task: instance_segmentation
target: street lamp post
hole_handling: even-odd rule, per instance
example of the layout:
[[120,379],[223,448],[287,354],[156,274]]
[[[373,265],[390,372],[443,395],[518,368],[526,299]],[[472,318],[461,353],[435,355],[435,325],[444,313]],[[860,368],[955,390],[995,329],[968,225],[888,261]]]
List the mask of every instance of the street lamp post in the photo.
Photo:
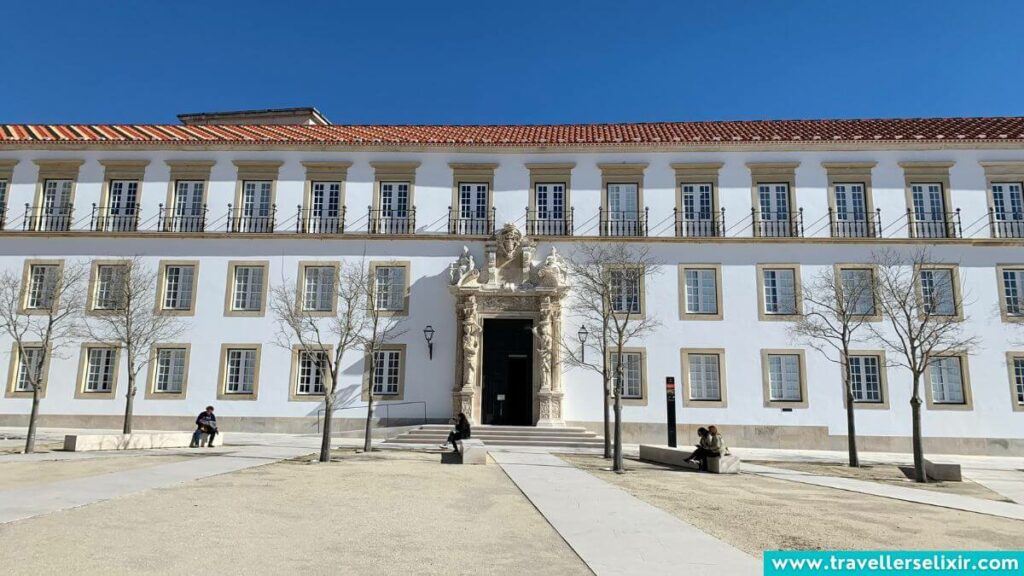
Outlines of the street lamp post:
[[432,327],[432,325],[427,325],[423,331],[425,339],[427,343],[428,347],[428,356],[432,361],[432,354],[433,346],[432,341],[435,331]]
[[585,362],[585,343],[589,334],[589,333],[585,325],[580,327],[577,335],[581,344],[581,363]]

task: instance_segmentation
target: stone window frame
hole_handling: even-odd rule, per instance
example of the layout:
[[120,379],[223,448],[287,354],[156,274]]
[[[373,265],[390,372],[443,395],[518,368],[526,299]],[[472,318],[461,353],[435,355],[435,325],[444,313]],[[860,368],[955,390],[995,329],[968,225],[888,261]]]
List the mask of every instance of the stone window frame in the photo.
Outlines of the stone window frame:
[[170,229],[168,225],[176,215],[176,207],[177,185],[179,181],[198,181],[203,183],[203,193],[202,204],[208,207],[208,202],[211,174],[212,169],[216,162],[204,160],[164,160],[169,169],[168,187],[164,207],[165,222],[161,224],[165,231]]
[[[945,216],[944,225],[949,226],[950,219],[947,215],[956,211],[952,208],[950,178],[949,172],[951,167],[955,165],[955,161],[903,161],[898,163],[904,174],[904,188],[906,208],[909,212],[908,232],[913,233],[913,225],[917,222],[914,210],[912,186],[937,183],[941,185]],[[927,238],[931,240],[953,238],[953,236],[947,236],[943,238]]]
[[880,275],[878,265],[870,263],[836,263],[833,267],[833,273],[838,290],[842,293],[842,276],[841,274],[843,270],[868,270],[871,275],[874,305],[874,314],[866,315],[854,315],[864,322],[881,322],[883,318],[881,306],[878,295],[878,284]]
[[[1020,161],[978,161],[985,173],[986,187],[986,197],[988,206],[989,214],[995,214],[995,209],[994,200],[991,187],[995,184],[1020,184],[1024,193],[1024,162]],[[991,234],[995,238],[995,230],[991,230]]]
[[233,209],[231,217],[234,217],[239,214],[243,204],[244,187],[246,182],[270,182],[271,190],[271,217],[275,217],[273,211],[277,201],[277,187],[280,169],[284,161],[246,160],[232,160],[236,170],[236,179]]
[[[224,401],[238,400],[245,401],[254,401],[258,399],[262,357],[262,343],[222,343],[220,349],[217,388],[217,399]],[[253,385],[251,393],[227,392],[227,368],[228,350],[256,350]]]
[[302,209],[308,212],[312,209],[312,196],[314,183],[321,182],[338,182],[340,186],[339,191],[339,211],[346,211],[348,169],[353,165],[351,161],[301,161],[302,165],[305,169],[305,177],[302,201]]
[[[17,381],[20,371],[20,355],[18,351],[18,346],[16,342],[12,342],[10,356],[8,379],[5,395],[6,398],[32,398],[32,391],[20,391],[16,390]],[[52,344],[48,349],[42,367],[42,385],[39,390],[39,398],[44,399],[48,388],[50,363],[52,358]],[[42,349],[42,342],[34,341],[25,341],[22,345],[26,348],[35,348]]]
[[[718,263],[687,263],[678,265],[679,297],[679,319],[683,321],[722,321],[724,316],[724,306],[722,280],[722,265]],[[686,301],[686,280],[685,275],[687,270],[714,270],[716,287],[716,313],[712,314],[687,312]]]
[[[888,367],[886,353],[884,350],[876,349],[849,349],[849,356],[865,357],[874,356],[878,358],[879,364],[879,387],[881,398],[881,402],[854,402],[854,408],[858,410],[862,409],[875,410],[888,410],[890,407],[890,399],[887,375]],[[840,373],[840,387],[842,394],[844,410],[847,405],[845,390],[842,389],[842,373]],[[846,366],[845,362],[840,365],[840,371]]]
[[[794,162],[751,162],[745,163],[751,175],[751,208],[756,210],[757,217],[752,223],[752,236],[760,238],[758,223],[764,220],[761,218],[759,185],[786,184],[788,189],[788,201],[790,226],[798,213],[795,171],[801,165],[799,161]],[[792,233],[784,237],[792,237]]]
[[[74,398],[79,399],[112,399],[116,397],[119,384],[120,369],[122,354],[122,347],[117,342],[107,342],[91,341],[81,343],[77,378]],[[114,349],[114,357],[111,387],[110,391],[104,392],[87,392],[85,388],[87,381],[89,351],[93,349],[105,349]]]
[[[224,305],[224,317],[264,317],[266,313],[268,298],[270,264],[269,260],[229,260],[227,267],[227,278]],[[261,301],[259,310],[237,310],[233,308],[236,269],[240,267],[263,267]]]
[[[639,293],[639,311],[634,313],[621,312],[611,311],[616,318],[625,319],[626,317],[642,319],[646,317],[647,308],[646,303],[646,273],[641,273],[638,277],[639,285],[638,289]],[[610,275],[612,271],[622,270],[632,268],[642,268],[639,266],[624,264],[616,264],[608,267],[606,272]]]
[[[758,321],[771,321],[794,322],[800,320],[804,314],[802,291],[801,268],[800,263],[759,263],[755,265],[756,273],[756,280],[758,315]],[[794,273],[795,314],[766,314],[764,287],[764,270],[791,269]]]
[[381,183],[405,183],[409,184],[408,205],[410,213],[414,213],[415,207],[416,173],[422,162],[418,161],[375,161],[369,163],[374,170],[374,186],[371,201],[371,210],[376,211],[381,210]]
[[675,173],[675,203],[677,214],[683,214],[682,185],[692,185],[707,184],[711,185],[712,213],[712,220],[720,220],[720,200],[719,179],[720,169],[724,166],[724,162],[674,162],[669,164]]
[[538,209],[536,199],[536,185],[549,185],[562,184],[564,188],[564,219],[569,220],[572,213],[571,192],[571,174],[577,163],[574,162],[558,162],[554,163],[526,163],[525,165],[529,172],[528,212],[535,215]]
[[1008,351],[1005,356],[1006,358],[1009,380],[1011,397],[1011,406],[1014,412],[1024,412],[1024,403],[1018,401],[1017,396],[1014,361],[1016,359],[1024,359],[1024,351]]
[[973,411],[973,395],[971,386],[968,354],[962,351],[937,354],[935,358],[947,358],[954,357],[959,359],[961,376],[961,383],[964,402],[960,404],[950,403],[934,403],[932,396],[931,368],[930,361],[926,366],[924,374],[926,409],[940,411]]
[[86,316],[109,316],[123,313],[123,309],[97,309],[95,301],[99,278],[99,267],[112,267],[125,266],[124,281],[129,282],[131,261],[127,259],[100,259],[91,261],[90,266],[90,270],[87,287],[85,312]]
[[[649,391],[648,380],[649,372],[647,364],[647,352],[646,347],[624,347],[620,350],[623,354],[634,353],[640,354],[640,360],[641,398],[632,398],[622,397],[621,402],[623,406],[634,406],[643,407],[648,406],[649,400]],[[610,368],[612,355],[618,353],[618,350],[613,346],[607,350],[605,360]],[[611,394],[614,396],[614,389]]]
[[81,159],[61,159],[57,160],[43,159],[37,159],[33,161],[38,167],[37,181],[32,209],[32,216],[38,220],[42,213],[43,201],[46,182],[50,180],[71,180],[71,191],[69,203],[73,210],[76,202],[77,188],[81,166],[86,162]]
[[[1024,272],[1024,263],[1016,264],[999,263],[995,265],[998,294],[998,298],[1001,320],[1006,323],[1020,323],[1024,322],[1024,312],[1016,316],[1011,316],[1008,312],[1005,297],[1004,272],[1009,270]],[[1018,286],[1019,297],[1022,301],[1022,308],[1024,308],[1024,285]]]
[[[154,313],[158,315],[189,317],[195,315],[199,293],[200,260],[160,260],[158,264],[158,278],[156,300]],[[192,301],[189,309],[167,309],[163,307],[167,279],[166,269],[171,266],[193,266],[193,272]]]
[[334,348],[332,344],[328,344],[319,349],[313,345],[305,346],[301,344],[294,344],[290,352],[289,395],[289,401],[294,402],[323,402],[329,385],[330,374],[324,374],[324,384],[325,388],[323,393],[298,393],[299,361],[300,354],[304,352],[309,353],[318,351],[331,356],[334,354]]
[[111,186],[114,181],[136,181],[138,185],[136,200],[136,214],[138,215],[142,205],[143,189],[146,169],[150,163],[149,159],[144,160],[123,159],[119,160],[98,160],[104,168],[104,175],[99,206],[107,209],[108,213],[102,214],[103,218],[109,216]]
[[[339,286],[339,262],[327,260],[302,260],[297,263],[298,270],[296,286],[296,300],[295,304],[300,312],[309,317],[332,317],[336,315],[338,310]],[[314,268],[332,268],[332,291],[333,297],[331,303],[331,309],[326,311],[314,310],[306,310],[305,305],[306,269],[311,267]]]
[[6,211],[7,207],[10,202],[11,189],[13,180],[13,172],[15,167],[19,162],[19,160],[11,159],[0,159],[0,184],[6,186],[0,195],[0,229],[3,229]]
[[[934,314],[935,316],[950,317],[957,321],[964,321],[963,285],[961,283],[958,264],[953,264],[935,263],[937,264],[915,265],[914,275],[915,283],[915,294],[919,301],[923,303],[923,289],[921,281],[921,272],[927,270],[950,270],[953,295],[953,301],[955,312],[952,316]],[[924,311],[923,304],[917,308],[919,309],[919,318],[924,318]]]
[[[380,260],[370,262],[369,271],[369,279],[371,286],[369,287],[370,303],[374,310],[382,317],[403,317],[409,315],[411,294],[411,261],[407,260]],[[376,273],[377,269],[382,267],[390,268],[397,267],[405,268],[404,302],[402,310],[376,310]]]
[[[58,275],[62,280],[65,263],[65,259],[26,259],[23,263],[23,271],[19,299],[18,313],[21,315],[48,315],[51,309],[37,308],[28,308],[29,286],[31,274],[31,269],[35,266],[57,266],[58,270]],[[59,288],[54,295],[54,300],[51,306],[55,308],[59,307],[59,300],[61,295],[61,291]]]
[[[805,354],[805,350],[793,348],[766,348],[760,350],[762,379],[763,404],[765,408],[800,409],[808,409],[808,389],[807,384],[808,378]],[[769,356],[784,355],[797,356],[800,373],[799,386],[800,384],[801,399],[797,401],[772,400],[770,391],[769,364]]]
[[[386,400],[389,401],[396,400],[400,401],[405,399],[405,391],[406,373],[408,361],[407,344],[401,343],[389,343],[378,346],[375,351],[400,351],[400,356],[399,381],[397,394],[373,394],[376,401]],[[361,388],[361,398],[364,402],[369,400],[369,394],[372,388],[372,381],[370,371],[370,366],[369,351],[363,356],[364,363]]]
[[[728,408],[727,378],[726,373],[725,348],[680,348],[681,381],[682,385],[681,395],[683,407],[696,408]],[[690,394],[691,387],[690,383],[689,354],[708,355],[714,355],[718,356],[719,372],[719,380],[720,400],[691,399]]]
[[[837,207],[835,189],[836,185],[860,184],[864,187],[865,209],[866,217],[870,225],[875,214],[875,207],[873,199],[872,172],[878,162],[873,161],[865,161],[863,162],[822,162],[821,166],[826,170],[827,182],[827,194],[828,206],[834,216],[837,212]],[[879,226],[880,222],[874,222],[874,226]],[[876,234],[880,231],[876,230]]]
[[644,200],[644,182],[645,172],[649,165],[647,162],[616,163],[607,163],[603,162],[596,165],[601,172],[601,208],[603,213],[607,214],[609,210],[608,193],[608,185],[613,184],[635,184],[637,188],[637,199],[638,223],[640,220],[640,214],[644,214],[646,208]]
[[[182,400],[186,398],[189,377],[191,356],[191,343],[185,342],[162,342],[153,344],[150,351],[149,363],[147,370],[145,393],[145,400]],[[185,362],[183,378],[180,393],[156,391],[157,356],[160,349],[183,349],[185,353]]]
[[487,184],[487,194],[486,219],[490,219],[494,203],[494,172],[499,167],[499,163],[487,163],[451,162],[447,165],[452,171],[452,190],[450,207],[452,211],[449,221],[450,228],[460,217],[461,212],[460,197],[460,185],[465,184]]

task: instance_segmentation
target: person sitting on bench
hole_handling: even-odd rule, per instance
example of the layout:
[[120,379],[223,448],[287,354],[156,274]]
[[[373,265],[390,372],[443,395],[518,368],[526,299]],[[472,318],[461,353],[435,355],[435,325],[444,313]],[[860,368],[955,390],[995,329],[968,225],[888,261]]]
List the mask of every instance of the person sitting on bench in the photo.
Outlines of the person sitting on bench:
[[445,450],[450,442],[453,446],[455,454],[459,452],[458,445],[458,440],[467,439],[471,437],[470,423],[464,413],[459,413],[455,422],[455,429],[449,433],[448,437],[445,443],[440,446]]
[[207,434],[208,438],[207,447],[213,448],[214,438],[218,432],[216,418],[213,406],[207,406],[205,410],[198,415],[195,422],[197,427],[193,435],[190,448],[201,447],[201,439],[203,434]]
[[690,462],[697,461],[699,464],[699,470],[704,471],[708,470],[707,461],[708,458],[716,458],[720,457],[724,454],[728,454],[728,450],[725,446],[723,439],[716,426],[712,425],[707,428],[702,427],[698,429],[698,433],[700,440],[694,452],[683,461]]

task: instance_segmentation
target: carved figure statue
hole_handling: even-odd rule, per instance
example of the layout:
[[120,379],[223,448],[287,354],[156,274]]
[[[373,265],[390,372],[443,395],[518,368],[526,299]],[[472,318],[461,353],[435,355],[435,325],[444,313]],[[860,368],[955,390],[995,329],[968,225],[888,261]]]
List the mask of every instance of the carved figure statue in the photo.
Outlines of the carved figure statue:
[[540,318],[537,326],[532,329],[537,341],[538,346],[537,348],[541,363],[541,390],[549,390],[551,386],[551,369],[553,350],[552,324],[551,319],[550,298],[545,298],[541,306]]
[[479,350],[479,335],[481,328],[476,318],[476,306],[475,297],[471,296],[467,300],[467,304],[464,310],[462,347],[463,345],[463,388],[472,388],[476,383],[475,375]]
[[550,254],[546,257],[543,265],[538,272],[538,277],[543,285],[550,287],[560,287],[565,285],[567,273],[564,262],[558,253],[556,248],[552,247]]
[[450,266],[449,270],[450,280],[452,285],[460,285],[466,282],[468,277],[471,281],[479,275],[479,270],[476,268],[474,256],[469,252],[468,246],[464,246],[462,252],[457,261]]
[[496,235],[496,240],[502,255],[505,259],[510,259],[514,256],[520,245],[523,239],[523,234],[514,223],[508,222],[502,228]]

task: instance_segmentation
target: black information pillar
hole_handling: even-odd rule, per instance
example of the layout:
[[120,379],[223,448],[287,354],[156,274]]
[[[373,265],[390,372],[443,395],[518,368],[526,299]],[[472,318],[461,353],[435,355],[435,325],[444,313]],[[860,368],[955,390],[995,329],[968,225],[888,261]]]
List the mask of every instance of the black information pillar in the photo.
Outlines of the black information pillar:
[[677,447],[675,396],[675,381],[674,377],[666,377],[667,418],[668,436],[668,447]]

